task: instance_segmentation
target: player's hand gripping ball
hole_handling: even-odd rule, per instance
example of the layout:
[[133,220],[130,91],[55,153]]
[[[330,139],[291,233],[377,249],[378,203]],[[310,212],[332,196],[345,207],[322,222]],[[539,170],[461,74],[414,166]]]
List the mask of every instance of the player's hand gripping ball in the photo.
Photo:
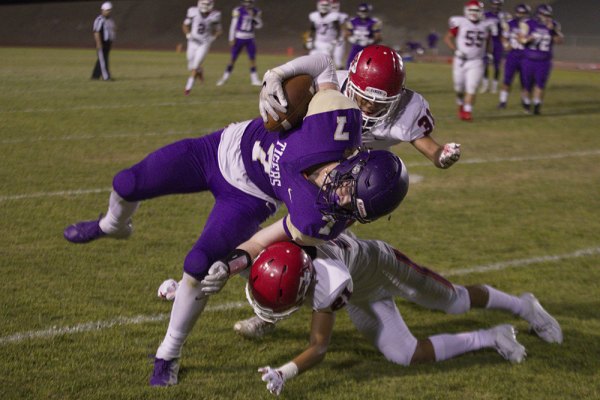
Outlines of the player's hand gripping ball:
[[170,301],[174,299],[179,285],[178,282],[173,279],[166,279],[160,286],[157,293],[157,296],[162,299]]
[[270,131],[285,131],[297,126],[301,123],[307,112],[309,104],[315,93],[315,88],[313,84],[313,79],[310,75],[304,74],[285,79],[282,84],[284,94],[287,101],[287,108],[286,113],[276,110],[279,119],[276,121],[271,115],[267,113],[267,120],[264,124],[265,128]]

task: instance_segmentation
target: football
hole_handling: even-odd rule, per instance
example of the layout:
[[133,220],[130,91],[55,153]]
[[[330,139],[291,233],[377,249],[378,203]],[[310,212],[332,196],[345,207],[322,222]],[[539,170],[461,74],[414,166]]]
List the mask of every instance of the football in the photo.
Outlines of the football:
[[166,279],[160,286],[157,293],[157,296],[162,299],[170,301],[174,299],[179,285],[178,282],[173,279]]
[[313,84],[313,78],[307,74],[303,74],[294,76],[285,80],[282,85],[286,98],[288,104],[286,113],[277,112],[280,120],[276,121],[268,114],[267,122],[264,123],[265,128],[270,131],[283,131],[291,129],[299,125],[306,114],[310,102],[316,90]]

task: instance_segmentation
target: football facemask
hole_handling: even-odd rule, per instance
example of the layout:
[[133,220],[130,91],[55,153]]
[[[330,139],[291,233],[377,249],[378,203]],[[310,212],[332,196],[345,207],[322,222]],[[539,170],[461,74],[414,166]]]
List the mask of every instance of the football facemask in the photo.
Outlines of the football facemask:
[[317,203],[321,208],[321,212],[325,215],[331,216],[334,220],[355,220],[361,223],[368,223],[390,213],[397,208],[407,194],[408,188],[408,173],[402,161],[394,154],[385,150],[363,150],[354,156],[343,161],[328,174],[319,192]]
[[471,0],[465,4],[464,13],[465,17],[471,21],[476,22],[480,21],[483,17],[483,9],[484,7],[482,2],[475,0]]

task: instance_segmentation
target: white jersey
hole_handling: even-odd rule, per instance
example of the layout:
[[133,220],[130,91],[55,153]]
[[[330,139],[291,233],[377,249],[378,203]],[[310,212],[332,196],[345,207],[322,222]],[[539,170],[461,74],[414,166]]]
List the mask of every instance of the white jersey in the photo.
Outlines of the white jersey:
[[[332,50],[339,36],[339,26],[340,15],[336,12],[329,12],[323,16],[317,11],[309,13],[309,19],[315,30],[315,36],[313,39],[315,43],[325,43],[330,45]],[[335,28],[337,24],[338,28]]]
[[[382,241],[359,239],[347,230],[335,239],[317,247],[317,257],[314,261],[324,260],[326,265],[346,266],[352,280],[352,285],[345,284],[353,292],[348,303],[353,304],[378,301],[384,298],[401,297],[415,303],[431,309],[445,310],[456,298],[453,284],[432,271],[416,264],[403,254]],[[316,269],[316,276],[318,281],[320,269]]]
[[[392,146],[402,142],[411,142],[429,135],[434,130],[435,122],[429,109],[429,105],[423,96],[406,88],[397,107],[388,119],[379,122],[368,131],[363,133],[362,140],[365,145],[374,149],[387,149]],[[348,70],[338,70],[337,75],[338,81],[343,92],[347,84]]]
[[187,12],[184,24],[190,26],[190,36],[189,41],[194,41],[200,43],[208,43],[212,42],[215,30],[221,30],[221,12],[216,10],[212,10],[204,17],[197,7],[190,7]]
[[312,293],[312,308],[316,311],[335,311],[345,306],[352,294],[352,279],[346,265],[340,260],[324,256],[314,260],[313,265],[315,269],[317,280],[314,291]]
[[473,22],[463,16],[454,16],[449,19],[449,26],[451,33],[456,37],[456,48],[465,55],[467,60],[481,59],[485,56],[487,49],[487,42],[489,37],[498,35],[496,20],[482,20],[478,22]]

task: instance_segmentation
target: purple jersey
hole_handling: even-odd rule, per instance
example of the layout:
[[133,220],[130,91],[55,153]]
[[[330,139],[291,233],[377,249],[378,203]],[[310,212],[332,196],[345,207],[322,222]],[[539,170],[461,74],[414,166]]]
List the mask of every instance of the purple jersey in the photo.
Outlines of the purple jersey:
[[354,36],[358,39],[367,38],[373,38],[374,34],[381,30],[381,23],[378,19],[370,17],[363,19],[359,17],[354,17],[347,22],[346,26],[352,36]]
[[552,21],[553,27],[549,29],[544,23],[537,19],[529,19],[521,23],[521,29],[526,36],[529,36],[533,39],[527,43],[525,47],[524,54],[525,58],[535,60],[552,60],[553,38],[561,28],[556,21]]
[[233,39],[252,39],[255,35],[254,30],[262,27],[261,10],[255,7],[249,8],[249,9],[243,6],[235,7],[232,13],[232,24],[230,30],[230,36],[229,40],[233,42]]
[[[307,180],[304,172],[311,167],[344,159],[348,152],[361,144],[361,114],[359,109],[354,104],[338,108],[329,107],[329,110],[312,114],[310,109],[301,126],[291,131],[278,134],[266,131],[260,118],[255,120],[245,129],[241,142],[241,154],[248,177],[260,190],[272,197],[285,203],[289,214],[286,226],[290,222],[303,235],[324,240],[332,239],[345,229],[349,221],[332,221],[330,217],[325,217],[316,203],[319,193],[319,187]],[[324,92],[334,92],[334,97],[329,93],[324,93],[320,98],[330,103],[339,100],[341,93],[332,91],[320,91],[315,97]]]

